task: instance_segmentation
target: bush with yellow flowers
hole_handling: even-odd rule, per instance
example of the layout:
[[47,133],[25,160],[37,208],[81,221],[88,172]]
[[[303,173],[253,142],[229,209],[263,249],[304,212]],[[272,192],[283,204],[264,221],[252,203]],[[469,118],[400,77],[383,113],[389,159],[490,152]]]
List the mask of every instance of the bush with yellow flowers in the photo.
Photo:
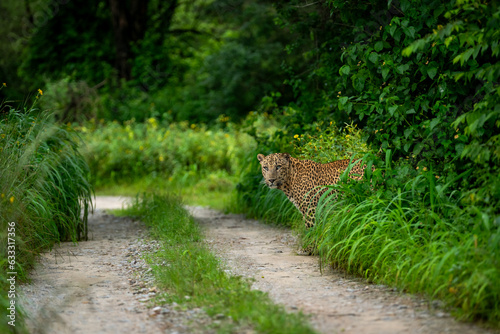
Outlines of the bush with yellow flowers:
[[326,163],[342,159],[359,158],[370,151],[366,143],[362,138],[362,132],[356,125],[350,124],[346,124],[344,128],[339,128],[334,122],[330,122],[324,126],[324,122],[321,122],[308,133],[299,135],[297,134],[293,136],[293,141],[296,157],[302,159],[307,159],[322,163]]
[[225,119],[221,120],[227,124],[222,128],[210,128],[202,124],[193,124],[185,121],[177,123],[160,122],[155,118],[149,118],[145,122],[127,121],[122,124],[117,122],[100,122],[92,120],[78,128],[87,144],[84,153],[88,161],[95,179],[96,186],[100,187],[112,184],[116,182],[133,182],[145,177],[160,177],[165,179],[174,178],[184,172],[188,172],[188,177],[198,178],[205,173],[223,170],[230,174],[236,173],[241,166],[243,155],[255,145],[254,140],[248,135],[239,131]]

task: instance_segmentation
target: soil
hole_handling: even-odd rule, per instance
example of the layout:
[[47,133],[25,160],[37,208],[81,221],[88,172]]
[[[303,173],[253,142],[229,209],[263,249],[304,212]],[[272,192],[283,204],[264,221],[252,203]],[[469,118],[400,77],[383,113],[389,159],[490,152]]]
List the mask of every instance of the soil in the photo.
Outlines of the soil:
[[[142,255],[154,251],[159,247],[158,242],[150,238],[144,225],[140,222],[127,217],[115,217],[106,213],[107,209],[121,208],[126,199],[117,197],[98,197],[96,201],[97,210],[89,220],[89,242],[63,243],[40,257],[39,263],[31,275],[31,283],[21,286],[20,302],[26,312],[28,329],[33,333],[212,333],[215,320],[210,318],[200,309],[182,310],[175,305],[159,305],[155,298],[158,292],[148,266],[142,259]],[[309,316],[312,327],[323,333],[499,333],[470,324],[458,322],[442,309],[439,302],[430,303],[417,296],[398,293],[385,286],[371,284],[330,268],[320,268],[318,257],[297,255],[295,238],[290,230],[262,224],[239,215],[226,215],[216,211],[199,207],[190,207],[190,211],[206,230],[207,242],[223,261],[231,273],[254,279],[253,288],[268,292],[274,301],[283,305],[291,312],[301,311]]]

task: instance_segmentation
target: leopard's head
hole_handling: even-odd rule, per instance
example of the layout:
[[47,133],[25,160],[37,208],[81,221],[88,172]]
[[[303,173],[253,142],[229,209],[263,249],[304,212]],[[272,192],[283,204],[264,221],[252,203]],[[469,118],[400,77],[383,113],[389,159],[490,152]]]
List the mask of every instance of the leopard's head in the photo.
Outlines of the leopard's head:
[[281,189],[281,187],[286,181],[289,176],[290,164],[290,155],[287,153],[276,153],[265,156],[262,154],[258,154],[257,157],[260,162],[262,168],[262,172],[266,185],[273,189]]

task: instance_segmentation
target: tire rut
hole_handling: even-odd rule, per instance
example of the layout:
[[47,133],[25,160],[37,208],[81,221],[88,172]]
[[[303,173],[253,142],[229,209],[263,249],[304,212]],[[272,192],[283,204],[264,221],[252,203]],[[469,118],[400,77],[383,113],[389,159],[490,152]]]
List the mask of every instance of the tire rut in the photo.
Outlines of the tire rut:
[[149,239],[147,229],[142,222],[126,217],[117,217],[107,214],[103,209],[120,209],[125,199],[117,197],[97,197],[96,202],[97,209],[89,218],[89,240],[76,243],[64,242],[40,256],[38,263],[30,274],[31,283],[20,286],[20,303],[26,314],[26,323],[29,333],[66,333],[70,334],[91,333],[202,333],[211,319],[200,309],[181,311],[173,305],[155,305],[156,288],[149,267],[142,258],[143,254],[155,251],[159,246],[158,241]]
[[290,311],[301,311],[310,316],[310,320],[314,328],[323,333],[350,333],[357,334],[400,333],[455,333],[459,334],[482,333],[499,333],[481,328],[474,324],[459,322],[442,310],[438,301],[429,302],[417,296],[399,293],[386,286],[370,284],[363,280],[329,268],[320,269],[318,257],[296,255],[296,241],[290,230],[263,224],[253,220],[249,220],[240,215],[225,215],[210,209],[199,207],[190,207],[189,211],[206,229],[207,241],[218,255],[224,260],[232,274],[254,278],[253,288],[267,292],[274,301],[283,305]]

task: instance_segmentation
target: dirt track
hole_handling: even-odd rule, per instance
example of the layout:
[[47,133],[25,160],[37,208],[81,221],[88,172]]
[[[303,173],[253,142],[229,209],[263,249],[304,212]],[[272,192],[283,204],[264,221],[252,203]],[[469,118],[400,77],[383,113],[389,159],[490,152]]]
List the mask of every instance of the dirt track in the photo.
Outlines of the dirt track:
[[323,333],[460,333],[489,333],[473,325],[458,322],[445,312],[435,308],[436,302],[429,304],[420,298],[408,295],[402,295],[386,287],[368,284],[364,280],[348,277],[341,272],[325,268],[321,274],[318,257],[296,255],[294,238],[289,230],[264,225],[256,221],[249,220],[237,215],[223,215],[215,211],[203,208],[192,208],[191,213],[206,227],[208,241],[220,256],[224,258],[234,274],[255,278],[255,288],[269,293],[273,300],[284,305],[291,311],[300,310],[311,316],[311,322],[316,329]]
[[[146,265],[140,258],[142,253],[154,250],[157,245],[155,241],[148,239],[147,232],[142,224],[129,218],[118,218],[105,214],[101,209],[121,207],[122,200],[116,197],[100,197],[97,201],[97,212],[89,221],[90,241],[77,244],[65,243],[41,257],[40,264],[32,275],[32,283],[22,287],[24,305],[28,313],[30,331],[36,333],[199,333],[212,332],[205,327],[210,321],[201,310],[178,311],[171,305],[155,305],[151,301],[157,292]],[[236,215],[225,215],[205,208],[189,208],[192,213],[206,229],[207,241],[225,262],[232,273],[255,278],[254,288],[268,292],[275,301],[284,305],[292,312],[299,310],[310,315],[310,321],[318,331],[325,333],[492,333],[472,325],[457,322],[446,313],[418,298],[399,294],[383,286],[371,285],[332,270],[320,271],[317,257],[296,256],[293,236],[290,231],[261,224]]]

